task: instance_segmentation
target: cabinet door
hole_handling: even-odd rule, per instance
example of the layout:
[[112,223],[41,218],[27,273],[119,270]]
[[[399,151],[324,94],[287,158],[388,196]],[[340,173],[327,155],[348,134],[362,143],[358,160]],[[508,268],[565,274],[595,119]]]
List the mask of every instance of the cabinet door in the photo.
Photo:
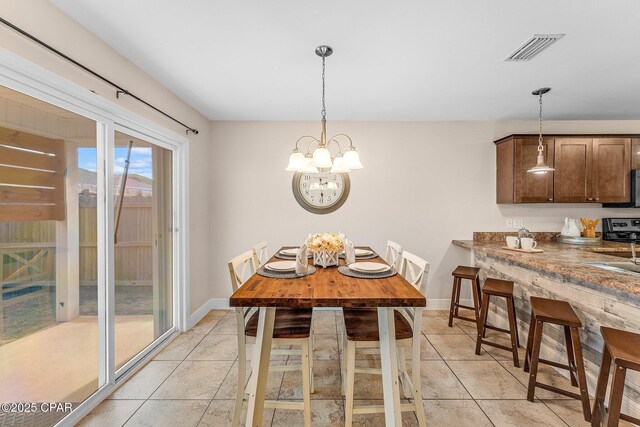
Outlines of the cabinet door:
[[632,159],[632,170],[640,169],[640,138],[634,138],[632,141],[632,149],[631,153]]
[[513,164],[514,154],[514,140],[512,139],[496,145],[496,199],[498,204],[510,204],[514,203],[514,168]]
[[595,201],[603,203],[607,202],[614,203],[630,201],[630,181],[631,159],[631,140],[627,138],[597,138],[593,140],[593,191],[592,195]]
[[[545,203],[553,202],[554,198],[554,173],[550,172],[543,174],[535,174],[526,172],[531,168],[536,165],[538,152],[538,138],[534,139],[517,139],[515,146],[515,203]],[[554,139],[544,139],[543,142],[545,159],[545,163],[554,168]]]
[[564,203],[581,203],[593,201],[592,190],[592,175],[593,141],[591,138],[555,138],[555,165],[554,188],[554,201]]

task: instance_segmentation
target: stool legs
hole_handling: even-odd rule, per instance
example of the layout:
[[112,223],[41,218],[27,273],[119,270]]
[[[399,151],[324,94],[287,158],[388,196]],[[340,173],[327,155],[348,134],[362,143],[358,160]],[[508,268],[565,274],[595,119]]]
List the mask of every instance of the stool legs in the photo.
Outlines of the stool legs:
[[457,315],[458,308],[460,287],[461,283],[461,279],[455,276],[453,280],[452,293],[450,310],[448,326],[451,327],[453,326],[453,321],[454,315]]
[[[449,327],[453,327],[453,319],[455,318],[472,322],[477,324],[480,317],[481,305],[481,300],[482,296],[479,278],[469,279],[471,283],[473,300],[473,307],[460,304],[461,288],[463,278],[461,277],[454,276],[452,288],[452,293],[448,325]],[[473,318],[459,315],[459,309],[460,307],[473,310]]]
[[535,329],[535,320],[532,312],[530,319],[528,336],[525,357],[524,371],[529,373],[530,369],[530,362],[531,362],[530,358],[532,351],[533,345],[533,341]]
[[[532,349],[530,365],[530,372],[528,384],[528,390],[527,399],[533,403],[536,384],[538,366],[542,335],[543,325],[542,321],[535,321],[534,326],[533,342],[531,344]],[[526,348],[530,347],[529,342]]]
[[607,415],[605,419],[608,427],[617,426],[621,417],[621,406],[626,373],[626,368],[617,365],[613,375],[613,379],[610,392],[609,406]]
[[[509,322],[509,330],[496,327],[488,324],[488,315],[490,300],[491,296],[498,296],[487,293],[483,293],[481,308],[478,324],[475,355],[480,355],[482,344],[490,345],[504,350],[511,351],[515,367],[520,367],[518,351],[519,343],[513,298],[505,296],[507,307],[507,311]],[[510,334],[510,338],[511,346],[509,347],[484,339],[487,329],[491,329]]]
[[606,346],[604,346],[601,366],[596,388],[595,399],[591,423],[592,427],[600,427],[603,416],[606,416],[605,403],[606,391],[611,365],[611,355]]
[[513,298],[507,298],[507,307],[509,324],[511,343],[514,366],[518,368],[520,367],[519,362],[519,357],[518,352],[519,342],[516,319],[515,308],[513,301]]
[[573,369],[569,369],[571,384],[577,388],[578,383],[573,370],[577,370],[576,366],[573,347],[570,328],[568,326],[564,326],[564,333],[568,359],[568,366]]
[[[574,359],[576,367],[581,398],[583,409],[583,413],[585,421],[591,421],[591,413],[589,396],[583,357],[581,347],[579,332],[577,328],[570,328],[571,338],[573,343]],[[624,387],[624,376],[623,374],[622,385]]]

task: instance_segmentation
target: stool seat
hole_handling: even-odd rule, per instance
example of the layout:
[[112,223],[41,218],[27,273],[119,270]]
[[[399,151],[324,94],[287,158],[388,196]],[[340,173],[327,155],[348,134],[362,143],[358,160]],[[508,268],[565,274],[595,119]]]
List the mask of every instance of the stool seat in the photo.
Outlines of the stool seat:
[[[291,339],[306,338],[310,336],[312,317],[312,309],[277,309],[276,312],[273,334],[273,338],[280,339]],[[259,317],[259,312],[255,312],[250,318],[245,327],[245,335],[252,337],[256,337]]]
[[479,276],[480,269],[475,267],[463,266],[459,266],[452,272],[452,276],[459,277],[472,280]]
[[565,301],[536,297],[532,296],[530,299],[533,316],[538,320],[549,323],[578,328],[582,327],[582,323],[570,304]]
[[[355,309],[345,308],[343,310],[344,324],[348,341],[380,341],[379,334],[377,309],[361,308],[363,309]],[[408,339],[413,337],[413,331],[411,325],[401,313],[394,309],[394,317],[397,340]]]
[[635,370],[640,371],[640,334],[611,328],[602,326],[601,331],[605,344],[614,362],[619,365]]
[[514,288],[514,282],[510,281],[492,278],[487,278],[481,291],[485,294],[507,297],[512,297]]
[[[640,425],[640,419],[621,412],[627,369],[640,372],[640,334],[602,326],[600,330],[604,340],[601,365],[596,388],[595,399],[591,427],[599,427],[603,425],[614,427],[619,425],[620,420],[624,420],[636,425]],[[609,406],[605,407],[606,390],[608,385],[612,362],[614,371],[609,396]]]

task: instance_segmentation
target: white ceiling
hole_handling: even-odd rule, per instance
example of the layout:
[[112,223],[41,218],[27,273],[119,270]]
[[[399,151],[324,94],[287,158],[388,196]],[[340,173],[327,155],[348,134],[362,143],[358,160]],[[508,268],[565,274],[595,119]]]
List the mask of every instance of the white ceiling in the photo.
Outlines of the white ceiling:
[[[545,119],[640,119],[640,3],[636,0],[489,0],[321,1],[197,0],[181,1],[159,0],[51,0],[53,3],[212,120],[303,120],[319,118],[321,60],[313,53],[316,46],[327,43],[336,51],[327,61],[327,111],[329,120],[484,120],[533,119],[537,117],[537,99],[529,92],[544,85],[553,89],[545,98]],[[502,60],[535,33],[566,33],[565,37],[528,63],[507,63]]]

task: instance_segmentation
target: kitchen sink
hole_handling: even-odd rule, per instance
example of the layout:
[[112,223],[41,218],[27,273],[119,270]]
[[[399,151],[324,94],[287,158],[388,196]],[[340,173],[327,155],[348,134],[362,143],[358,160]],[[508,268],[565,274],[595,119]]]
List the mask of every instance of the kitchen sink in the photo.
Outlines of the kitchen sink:
[[586,264],[613,271],[623,271],[632,272],[640,274],[640,265],[637,265],[630,261],[625,262],[623,261],[618,261],[614,262],[590,262]]

